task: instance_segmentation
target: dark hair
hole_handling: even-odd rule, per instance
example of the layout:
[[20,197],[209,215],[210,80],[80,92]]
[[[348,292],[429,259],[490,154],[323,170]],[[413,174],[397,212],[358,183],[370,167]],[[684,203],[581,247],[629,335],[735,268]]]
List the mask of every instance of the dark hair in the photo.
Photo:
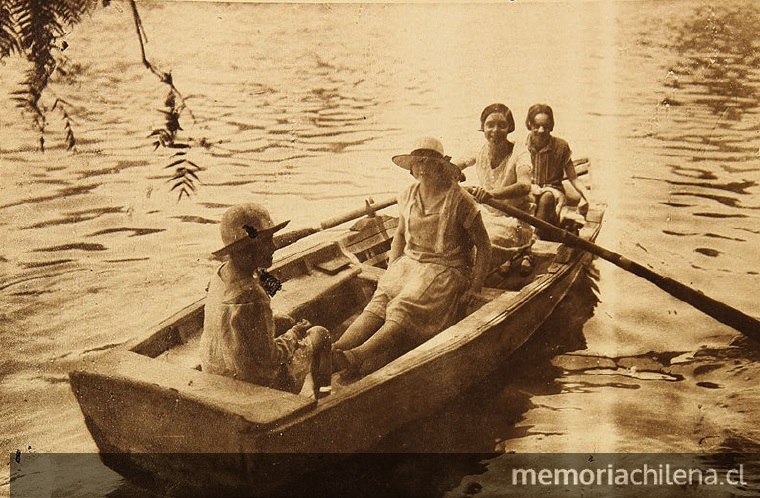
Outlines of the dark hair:
[[552,108],[548,105],[544,104],[534,104],[529,108],[526,119],[525,123],[527,128],[530,130],[534,119],[536,115],[541,114],[546,114],[549,118],[549,122],[547,128],[548,131],[552,131],[554,127],[554,119],[553,112]]
[[499,103],[495,103],[484,108],[481,114],[480,119],[481,126],[479,131],[483,131],[485,121],[490,114],[495,113],[501,113],[505,115],[507,120],[508,126],[507,133],[512,133],[515,129],[515,124],[513,116],[511,111],[506,105]]

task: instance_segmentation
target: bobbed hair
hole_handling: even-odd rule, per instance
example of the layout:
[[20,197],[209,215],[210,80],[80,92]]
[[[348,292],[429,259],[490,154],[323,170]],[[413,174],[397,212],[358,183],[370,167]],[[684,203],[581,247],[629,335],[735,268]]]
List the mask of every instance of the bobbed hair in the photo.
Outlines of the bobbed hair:
[[501,113],[505,115],[508,123],[508,129],[507,133],[512,133],[515,129],[515,124],[512,112],[506,105],[499,103],[494,103],[484,108],[481,114],[480,119],[480,131],[483,131],[485,121],[490,114],[497,113]]
[[554,119],[553,112],[552,108],[548,105],[539,103],[531,106],[528,111],[525,123],[529,131],[532,126],[534,117],[540,114],[546,114],[549,118],[548,131],[552,131],[554,127]]

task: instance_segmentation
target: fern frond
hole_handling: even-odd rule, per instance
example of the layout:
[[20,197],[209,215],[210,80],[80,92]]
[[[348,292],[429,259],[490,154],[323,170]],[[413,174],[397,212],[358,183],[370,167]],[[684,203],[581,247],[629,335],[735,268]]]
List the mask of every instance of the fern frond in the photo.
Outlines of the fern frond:
[[56,0],[50,3],[50,8],[57,16],[61,24],[70,26],[80,22],[82,15],[98,3],[94,0]]
[[68,152],[74,150],[76,145],[76,138],[73,130],[72,123],[73,121],[66,109],[65,105],[70,105],[63,99],[57,98],[51,108],[51,111],[59,108],[64,124],[65,140]]
[[0,4],[0,58],[6,57],[12,53],[19,51],[19,48],[15,31],[12,14],[13,0],[3,1]]
[[202,169],[198,165],[184,158],[173,161],[164,168],[170,168],[174,167],[174,175],[166,182],[172,184],[170,191],[178,190],[178,203],[184,195],[189,198],[196,190],[196,182],[201,181],[196,173]]

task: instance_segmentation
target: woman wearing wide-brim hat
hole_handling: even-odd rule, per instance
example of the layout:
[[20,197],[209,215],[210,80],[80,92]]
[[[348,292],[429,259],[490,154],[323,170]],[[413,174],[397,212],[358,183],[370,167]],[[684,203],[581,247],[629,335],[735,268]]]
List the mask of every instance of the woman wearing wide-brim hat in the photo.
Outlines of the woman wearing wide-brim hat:
[[445,156],[442,143],[434,138],[422,138],[410,153],[394,156],[392,161],[409,172],[417,180],[398,195],[399,223],[391,245],[388,269],[379,280],[377,290],[362,313],[334,346],[333,364],[349,378],[369,373],[435,335],[461,318],[468,296],[480,292],[490,256],[491,247],[477,204],[458,184],[460,169]]
[[[253,202],[230,207],[223,215],[220,224],[220,232],[224,247],[214,252],[214,256],[222,261],[210,280],[204,313],[204,327],[201,339],[201,363],[203,372],[232,377],[236,379],[292,392],[300,391],[315,355],[321,361],[329,361],[330,335],[323,327],[312,327],[305,320],[295,324],[285,333],[275,337],[275,323],[270,301],[280,286],[279,281],[264,270],[271,266],[275,247],[273,234],[286,226],[288,221],[275,224],[264,207]],[[321,386],[314,385],[315,393]]]

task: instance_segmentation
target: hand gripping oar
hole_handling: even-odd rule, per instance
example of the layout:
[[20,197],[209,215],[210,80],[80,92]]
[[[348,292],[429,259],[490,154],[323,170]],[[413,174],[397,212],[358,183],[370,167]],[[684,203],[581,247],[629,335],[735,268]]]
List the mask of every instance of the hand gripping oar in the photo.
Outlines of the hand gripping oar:
[[372,216],[378,211],[397,203],[396,197],[379,202],[375,203],[370,199],[365,202],[365,207],[357,209],[340,216],[321,222],[319,226],[300,229],[285,233],[274,237],[274,245],[279,249],[287,246],[305,237],[361,217],[365,215]]
[[760,321],[726,304],[711,298],[702,293],[679,282],[654,272],[638,263],[634,262],[619,254],[608,250],[528,214],[514,207],[492,199],[488,199],[484,203],[511,216],[543,230],[564,244],[584,250],[600,257],[627,271],[650,281],[671,295],[689,304],[720,322],[729,326],[756,341],[760,342]]

